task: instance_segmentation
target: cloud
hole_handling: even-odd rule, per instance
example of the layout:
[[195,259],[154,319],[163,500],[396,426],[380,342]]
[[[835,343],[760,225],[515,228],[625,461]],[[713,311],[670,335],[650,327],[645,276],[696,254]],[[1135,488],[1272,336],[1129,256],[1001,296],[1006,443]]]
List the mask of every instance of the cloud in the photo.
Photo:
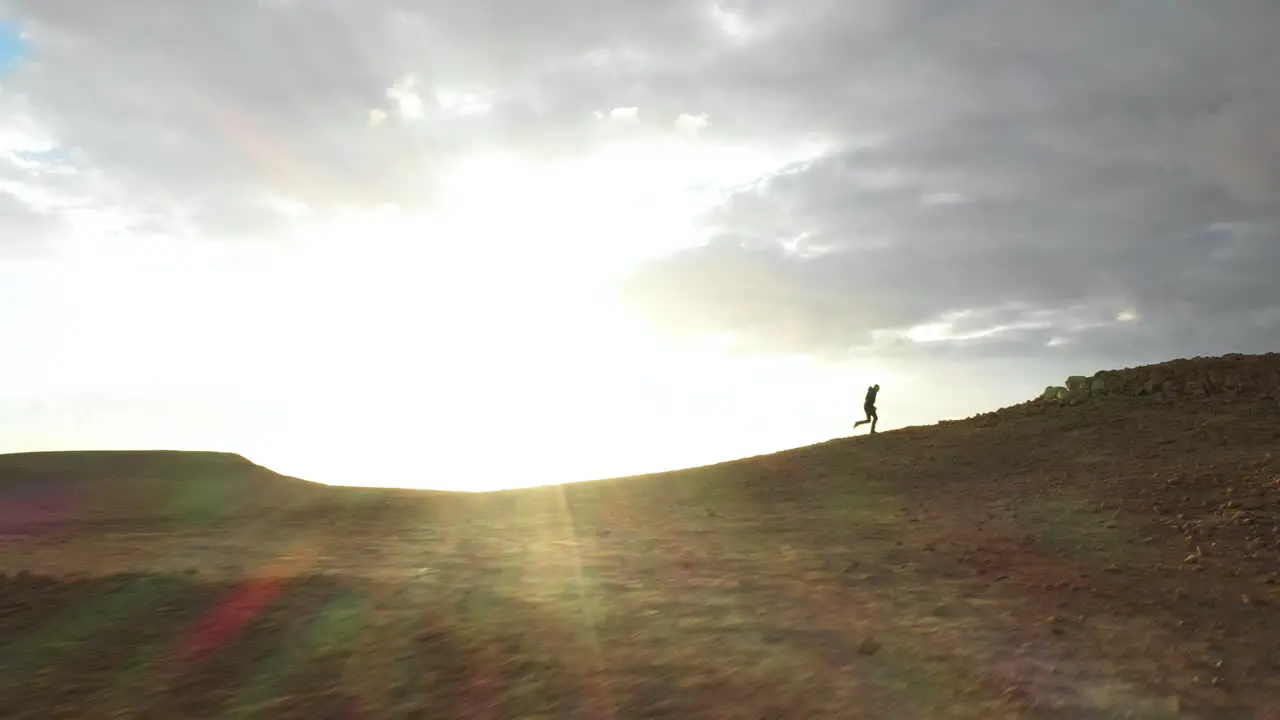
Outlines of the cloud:
[[[181,12],[158,0],[136,0],[109,11],[66,0],[21,0],[7,4],[38,48],[41,61],[9,76],[6,95],[28,97],[39,133],[80,153],[86,166],[109,178],[140,228],[224,238],[268,238],[290,222],[270,198],[285,197],[313,208],[432,203],[443,172],[480,146],[542,156],[576,153],[611,139],[584,121],[600,106],[611,119],[674,118],[677,130],[701,131],[714,116],[716,138],[742,145],[815,135],[845,150],[730,200],[707,226],[712,245],[640,270],[634,284],[641,311],[665,304],[729,305],[728,297],[766,306],[732,324],[767,347],[792,335],[805,349],[857,346],[872,329],[931,322],[942,314],[1009,300],[1050,305],[1107,295],[1106,305],[1166,302],[1144,278],[1179,275],[1180,263],[1214,262],[1182,286],[1200,288],[1223,263],[1198,259],[1195,237],[1216,222],[1268,223],[1277,213],[1277,61],[1268,48],[1277,12],[1259,3],[1175,4],[1158,15],[1125,5],[1088,12],[1044,2],[1018,4],[981,0],[958,6],[928,0],[800,3],[784,13],[756,3],[594,5],[563,0],[539,12],[574,22],[527,24],[522,11],[495,1],[443,12],[391,0],[361,6],[235,1],[215,12]],[[726,289],[716,302],[696,296],[701,272]],[[725,320],[710,309],[681,322],[719,328]],[[751,284],[734,284],[729,269],[749,256]],[[1242,291],[1203,292],[1215,309]],[[1160,311],[1137,308],[1149,323]]]
[[44,245],[57,239],[65,228],[59,218],[51,214],[34,211],[26,204],[13,195],[0,191],[0,239],[0,250],[7,258],[19,258],[39,255]]
[[707,115],[704,113],[695,115],[684,113],[677,116],[675,123],[678,129],[688,132],[696,132],[706,128],[710,124]]
[[[1089,10],[1041,2],[1012,4],[992,1],[949,5],[927,2],[850,4],[817,22],[781,26],[739,62],[714,87],[756,92],[756,110],[750,114],[724,96],[698,100],[711,113],[729,118],[717,131],[740,132],[743,122],[774,128],[784,108],[795,126],[822,127],[847,148],[733,197],[715,215],[716,240],[637,270],[624,293],[634,307],[674,334],[733,333],[755,348],[846,357],[851,353],[989,353],[1034,358],[1061,352],[1110,354],[1271,347],[1280,342],[1280,286],[1270,280],[1280,269],[1280,114],[1280,88],[1267,79],[1280,71],[1280,58],[1266,49],[1266,33],[1280,28],[1280,11],[1257,3],[1175,4],[1158,14],[1116,4]],[[911,328],[934,327],[961,312],[981,335],[913,342]]]
[[435,92],[436,101],[443,111],[460,116],[482,116],[488,114],[493,108],[492,102],[487,99],[481,93],[464,92],[448,88],[438,88]]
[[386,92],[386,96],[396,104],[401,117],[407,120],[421,120],[425,115],[425,106],[423,101],[416,89],[417,79],[411,75],[398,79]]
[[[672,1],[605,8],[572,0],[559,0],[536,14],[499,0],[432,10],[406,0],[376,0],[362,5],[231,0],[216,11],[185,11],[161,0],[130,0],[109,10],[69,0],[7,0],[4,12],[20,19],[40,58],[6,77],[5,95],[29,96],[43,130],[105,175],[156,232],[204,235],[223,240],[261,240],[279,232],[281,219],[264,207],[264,196],[289,196],[319,208],[375,208],[386,203],[425,208],[438,200],[441,178],[475,152],[497,148],[532,157],[571,158],[613,140],[592,127],[590,112],[603,106],[626,118],[639,103],[619,103],[618,89],[701,63],[721,50],[713,20],[698,7]],[[662,104],[684,103],[679,89]]]
[[712,17],[723,32],[728,36],[736,40],[743,41],[748,40],[751,34],[751,29],[741,13],[730,9],[726,9],[719,4],[713,4],[711,10]]
[[1270,106],[1241,100],[1232,102],[1203,117],[1190,121],[1183,130],[1185,141],[1183,155],[1190,166],[1203,168],[1207,175],[1218,182],[1237,198],[1264,206],[1280,207],[1280,101],[1272,100]]

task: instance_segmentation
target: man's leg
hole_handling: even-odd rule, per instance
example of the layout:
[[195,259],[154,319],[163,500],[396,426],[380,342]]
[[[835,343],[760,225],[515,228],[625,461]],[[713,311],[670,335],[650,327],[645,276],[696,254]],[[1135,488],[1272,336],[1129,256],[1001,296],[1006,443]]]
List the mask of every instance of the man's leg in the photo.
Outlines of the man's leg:
[[875,408],[873,406],[869,411],[869,416],[871,424],[870,433],[874,434],[876,431],[876,424],[878,421],[878,415]]

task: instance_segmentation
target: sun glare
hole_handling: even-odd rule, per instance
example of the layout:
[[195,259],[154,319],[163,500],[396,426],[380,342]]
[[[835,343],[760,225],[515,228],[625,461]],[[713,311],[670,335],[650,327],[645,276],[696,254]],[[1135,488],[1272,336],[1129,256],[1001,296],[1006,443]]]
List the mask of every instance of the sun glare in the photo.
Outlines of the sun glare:
[[[65,308],[65,326],[84,330],[36,339],[67,364],[31,369],[31,385],[75,393],[67,378],[83,381],[86,392],[105,383],[127,396],[153,395],[174,408],[209,408],[164,428],[139,428],[145,437],[179,448],[199,448],[213,442],[281,472],[327,483],[469,490],[490,490],[671,469],[768,451],[837,434],[847,423],[847,407],[829,402],[832,393],[856,394],[857,389],[834,369],[797,358],[739,357],[727,335],[678,346],[628,313],[616,296],[616,281],[639,262],[704,242],[701,219],[725,194],[820,152],[816,145],[767,149],[723,147],[670,127],[674,139],[620,142],[583,157],[539,162],[491,152],[458,163],[437,195],[417,207],[318,208],[280,192],[264,200],[290,222],[290,232],[268,244],[208,245],[120,240],[106,257],[93,242],[75,251],[84,264],[48,276],[49,308]],[[85,358],[79,347],[131,347],[130,356]],[[72,438],[52,426],[25,430],[36,447],[42,436]]]
[[672,346],[625,312],[612,293],[614,280],[640,261],[702,242],[698,218],[726,192],[815,153],[815,146],[773,152],[721,147],[685,137],[669,142],[619,144],[584,158],[537,163],[498,153],[473,156],[455,167],[436,202],[422,208],[389,207],[298,226],[282,261],[302,296],[317,300],[291,322],[299,338],[287,353],[299,366],[292,388],[273,387],[274,395],[291,394],[286,433],[279,420],[259,423],[254,456],[283,471],[326,482],[476,490],[532,485],[659,470],[781,448],[832,420],[793,408],[798,399],[831,390],[800,360],[736,358],[726,343]]

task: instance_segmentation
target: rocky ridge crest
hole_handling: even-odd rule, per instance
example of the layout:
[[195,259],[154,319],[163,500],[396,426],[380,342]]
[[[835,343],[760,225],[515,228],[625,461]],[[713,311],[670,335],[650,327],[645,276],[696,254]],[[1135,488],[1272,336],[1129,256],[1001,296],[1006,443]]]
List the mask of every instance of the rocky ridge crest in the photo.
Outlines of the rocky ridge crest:
[[1214,399],[1231,400],[1247,398],[1262,400],[1280,400],[1280,353],[1270,353],[1265,355],[1248,355],[1232,354],[1219,357],[1202,357],[1179,359],[1152,365],[1098,372],[1091,376],[1076,375],[1067,378],[1064,385],[1047,387],[1034,402],[1054,404],[1077,405],[1094,398],[1117,396],[1146,397],[1165,400],[1188,399]]

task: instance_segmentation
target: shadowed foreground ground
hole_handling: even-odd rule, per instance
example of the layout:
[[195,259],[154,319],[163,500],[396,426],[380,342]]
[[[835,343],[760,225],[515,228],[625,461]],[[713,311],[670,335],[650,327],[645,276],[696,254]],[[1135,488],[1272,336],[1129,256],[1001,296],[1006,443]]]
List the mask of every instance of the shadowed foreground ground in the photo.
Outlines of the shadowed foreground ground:
[[1280,457],[1280,408],[1268,394],[1235,393],[1229,397],[1097,398],[1077,406],[1025,405],[967,421],[843,440],[785,453],[665,475],[476,496],[325,488],[274,475],[233,456],[177,454],[0,456],[0,717],[275,718],[1280,718]]

